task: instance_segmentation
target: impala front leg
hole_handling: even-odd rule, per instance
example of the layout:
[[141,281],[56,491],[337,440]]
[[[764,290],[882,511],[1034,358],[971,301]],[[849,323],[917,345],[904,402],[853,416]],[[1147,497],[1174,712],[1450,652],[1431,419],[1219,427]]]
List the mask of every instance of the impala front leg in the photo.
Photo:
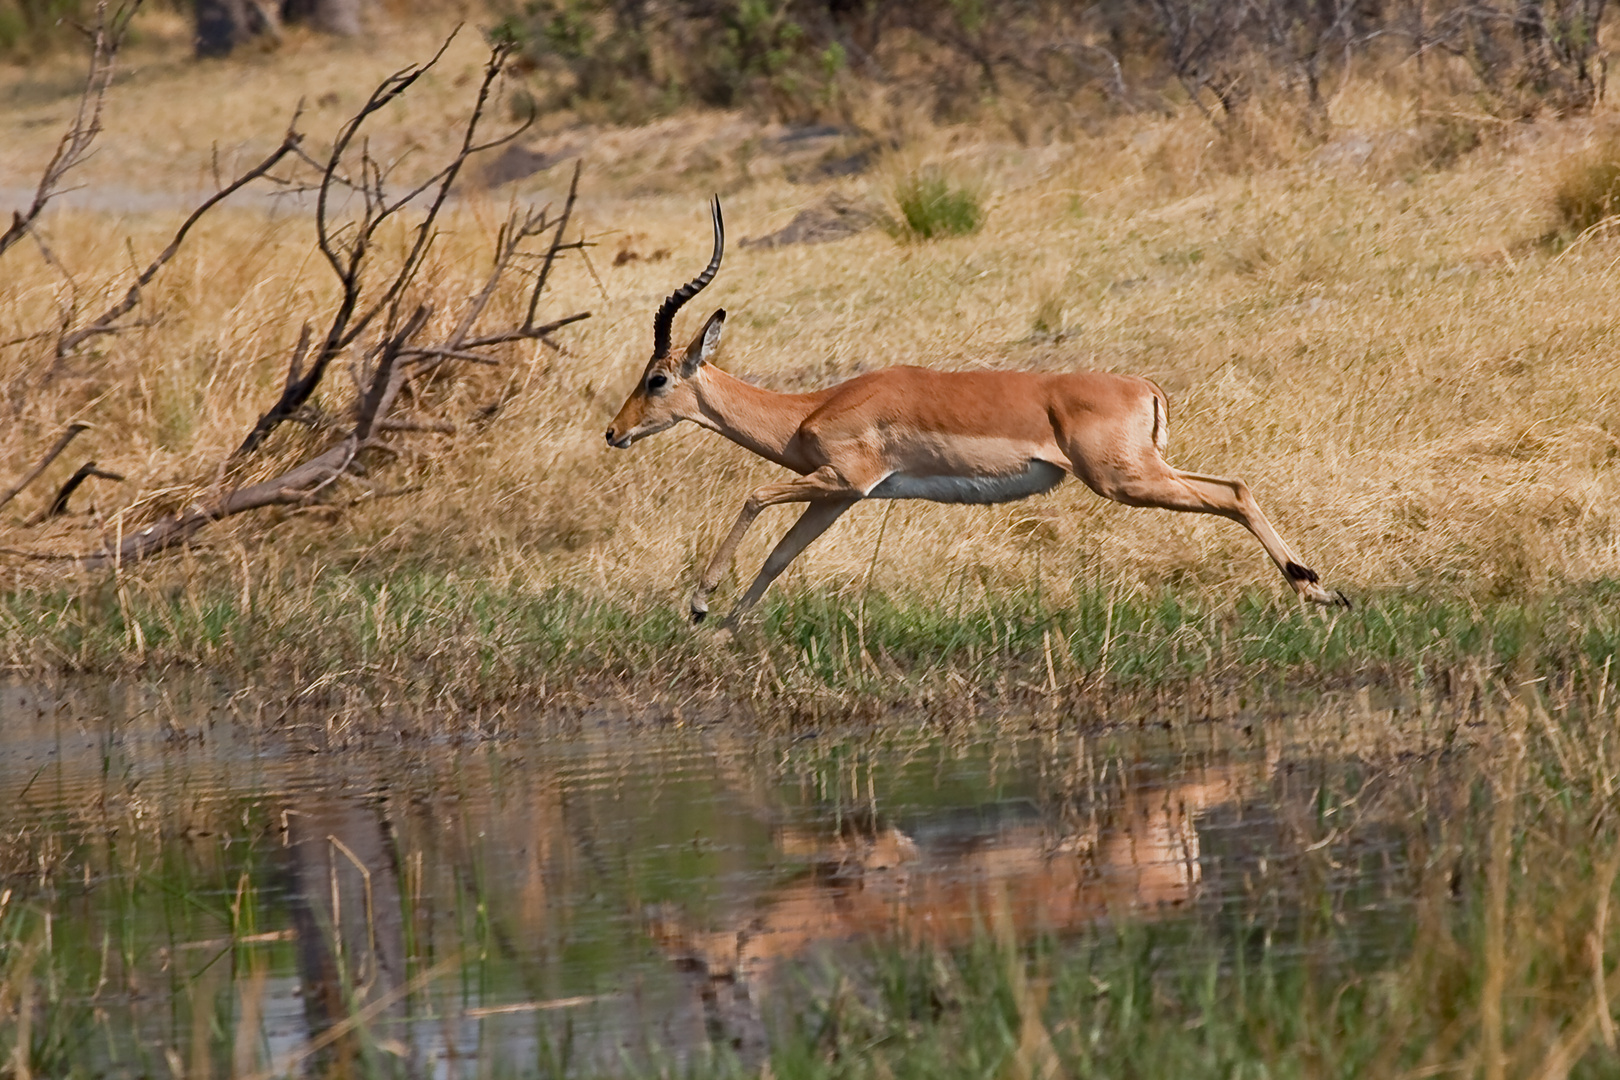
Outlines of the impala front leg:
[[723,626],[734,627],[741,615],[755,604],[787,566],[848,509],[860,500],[856,497],[821,500],[812,502],[794,525],[781,539],[768,557],[749,588],[724,621]]
[[[768,506],[792,502],[816,502],[833,499],[850,502],[862,497],[864,492],[852,486],[833,466],[825,466],[801,478],[761,487],[750,494],[726,538],[711,560],[691,598],[690,609],[693,623],[701,623],[708,613],[707,601],[747,532],[761,511]],[[803,541],[798,550],[831,524],[829,520]]]

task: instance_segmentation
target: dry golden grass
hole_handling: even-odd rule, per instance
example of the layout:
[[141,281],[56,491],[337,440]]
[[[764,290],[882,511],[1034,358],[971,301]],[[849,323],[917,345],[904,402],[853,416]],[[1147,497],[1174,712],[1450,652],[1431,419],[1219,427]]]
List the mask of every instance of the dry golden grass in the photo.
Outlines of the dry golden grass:
[[[720,365],[772,387],[799,390],[893,363],[946,368],[1107,368],[1155,378],[1172,396],[1170,459],[1180,467],[1247,478],[1274,523],[1331,585],[1355,595],[1391,590],[1475,600],[1530,597],[1554,586],[1620,576],[1614,245],[1600,239],[1561,254],[1544,247],[1563,161],[1582,147],[1591,122],[1542,122],[1500,129],[1443,172],[1357,146],[1407,145],[1413,108],[1374,84],[1352,86],[1334,104],[1355,130],[1318,150],[1270,146],[1246,165],[1196,116],[1115,119],[1091,135],[1026,147],[994,127],[933,128],[903,117],[911,141],[885,171],[821,184],[790,184],[767,127],[734,115],[686,114],[637,130],[560,130],[534,136],[536,148],[583,150],[583,229],[598,244],[589,263],[572,256],[556,279],[552,312],[591,309],[595,317],[563,332],[564,353],[514,347],[503,370],[474,374],[434,405],[462,428],[455,438],[424,438],[381,486],[422,488],[405,498],[358,498],[352,508],[263,518],[205,532],[191,557],[139,569],[134,578],[161,590],[175,575],[264,580],[288,567],[438,565],[525,591],[564,586],[675,608],[746,493],[776,470],[691,426],[617,453],[600,434],[646,360],[655,305],[700,266],[707,250],[704,197],[722,190],[733,238],[768,233],[832,190],[881,200],[895,168],[926,164],[983,179],[989,217],[974,236],[902,247],[876,229],[829,245],[730,250],[718,280],[676,327],[681,338],[714,306],[732,311]],[[209,221],[142,302],[149,325],[101,342],[41,389],[49,348],[37,341],[0,350],[8,420],[0,426],[0,477],[20,474],[69,420],[94,426],[4,517],[0,547],[85,551],[99,535],[84,516],[37,531],[17,527],[85,456],[130,478],[92,491],[101,530],[129,529],[194,493],[273,398],[300,324],[332,290],[303,214],[248,202]],[[1223,607],[1254,590],[1286,591],[1254,540],[1230,523],[1112,506],[1072,482],[1049,497],[989,509],[902,503],[857,510],[798,561],[777,588],[855,596],[870,587],[912,597],[1027,586],[1038,573],[1055,606],[1077,582],[1140,598],[1175,589]],[[245,162],[273,145],[300,95],[314,103],[304,125],[318,146],[382,74],[428,53],[437,29],[413,26],[363,49],[299,38],[278,54],[225,65],[132,61],[110,104],[106,142],[78,180],[110,208],[58,211],[43,231],[91,310],[121,289],[127,266],[160,248],[180,211],[119,211],[193,189],[210,171],[210,148]],[[508,199],[557,200],[566,179],[557,168],[504,189],[467,191],[424,277],[423,295],[454,299],[473,287]],[[379,126],[378,153],[444,148],[483,48],[465,32],[440,70]],[[63,72],[6,71],[0,96],[19,103],[0,122],[5,187],[22,183],[47,154],[69,101]],[[29,247],[14,249],[0,281],[0,341],[50,327],[67,293],[62,278]],[[768,512],[737,560],[744,583],[790,518]],[[507,405],[487,428],[466,423],[477,407],[504,396]],[[9,559],[14,585],[59,572]],[[307,436],[282,431],[278,454]],[[322,399],[340,404],[338,372]]]

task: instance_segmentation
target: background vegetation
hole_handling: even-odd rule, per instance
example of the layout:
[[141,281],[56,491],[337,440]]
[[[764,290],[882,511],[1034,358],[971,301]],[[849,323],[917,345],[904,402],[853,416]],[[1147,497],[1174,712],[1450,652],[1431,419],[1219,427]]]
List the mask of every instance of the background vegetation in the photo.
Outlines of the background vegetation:
[[1605,62],[1599,41],[1607,0],[1406,3],[1399,0],[1341,3],[1271,0],[1237,5],[1196,0],[1110,0],[1085,5],[1036,0],[929,0],[906,4],[866,0],[689,0],[657,5],[646,0],[528,0],[501,23],[499,31],[522,43],[561,103],[606,105],[622,117],[694,100],[719,107],[753,106],[785,116],[839,113],[853,87],[875,82],[927,101],[938,118],[961,118],[981,111],[985,100],[1013,93],[1034,96],[1071,123],[1096,110],[1165,112],[1188,102],[1218,124],[1239,126],[1257,98],[1286,103],[1308,127],[1323,128],[1330,122],[1330,103],[1353,72],[1386,71],[1411,62],[1454,60],[1475,91],[1505,113],[1588,108],[1600,94]]
[[[83,553],[198,499],[283,380],[305,303],[330,303],[298,202],[251,191],[205,222],[142,298],[135,326],[59,362],[49,339],[66,310],[94,310],[118,295],[213,176],[274,148],[298,99],[315,154],[385,73],[436,48],[438,28],[380,20],[364,46],[295,33],[265,59],[199,66],[182,60],[191,31],[182,11],[144,10],[80,190],[8,259],[0,297],[0,462],[17,477],[71,421],[91,424],[72,454],[6,510],[0,650],[14,670],[186,664],[384,677],[393,685],[475,696],[571,685],[629,693],[776,694],[848,702],[866,695],[1090,691],[1166,679],[1430,679],[1439,670],[1525,678],[1605,667],[1609,598],[1620,576],[1611,186],[1620,164],[1607,103],[1573,91],[1594,69],[1547,61],[1575,81],[1484,81],[1476,58],[1488,39],[1452,19],[1443,44],[1375,59],[1363,24],[1323,70],[1319,122],[1293,82],[1260,82],[1265,62],[1189,84],[1122,64],[1130,97],[1001,76],[937,44],[840,89],[837,124],[785,125],[764,96],[730,112],[686,106],[642,126],[609,124],[582,90],[562,100],[542,49],[534,71],[501,82],[498,110],[536,125],[465,180],[413,298],[445,305],[475,289],[508,200],[558,203],[572,158],[586,162],[578,222],[593,247],[560,263],[547,303],[595,313],[547,346],[505,345],[502,363],[414,401],[451,424],[413,437],[375,483],[344,484],[308,507],[214,528],[185,555],[107,576],[27,556]],[[907,245],[858,224],[837,243],[735,245],[704,303],[733,311],[720,364],[778,389],[805,389],[883,365],[1132,370],[1170,391],[1172,462],[1247,479],[1282,532],[1359,609],[1335,618],[1297,612],[1252,539],[1228,523],[1120,508],[1071,483],[1049,497],[992,509],[896,504],[859,509],[807,554],[771,594],[755,628],[730,644],[680,626],[681,597],[746,492],[774,470],[695,428],[612,453],[599,435],[645,360],[651,311],[703,259],[705,193],[721,190],[738,240],[768,236],[807,211],[865,206],[863,221],[903,220],[906,191],[934,179],[963,195],[977,232]],[[374,125],[369,153],[419,162],[446,148],[485,51],[465,32],[431,75]],[[6,192],[31,185],[64,123],[79,62],[66,52],[4,71]],[[267,447],[266,467],[299,459],[348,405],[338,388]],[[127,479],[89,482],[62,517],[31,525],[82,456]],[[913,76],[945,90],[977,70],[966,114],[901,92]],[[736,590],[786,522],[769,514],[739,555]],[[1038,12],[1010,5],[981,34],[1009,34]],[[537,8],[503,30],[536,49]],[[1254,58],[1282,45],[1250,28],[1237,37]]]

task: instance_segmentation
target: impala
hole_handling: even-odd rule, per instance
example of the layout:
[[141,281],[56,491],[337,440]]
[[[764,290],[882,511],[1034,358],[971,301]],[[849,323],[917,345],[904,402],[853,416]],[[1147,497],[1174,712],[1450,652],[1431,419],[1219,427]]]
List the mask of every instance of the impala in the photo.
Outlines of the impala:
[[714,247],[708,267],[666,299],[654,318],[654,355],[606,433],[607,443],[621,449],[687,419],[712,430],[751,452],[794,471],[800,477],[758,488],[748,496],[731,530],[711,560],[690,600],[693,622],[703,621],[711,594],[749,528],[763,508],[788,502],[809,505],[778,543],[727,620],[733,622],[757,601],[794,558],[854,504],[864,499],[921,499],[946,503],[990,504],[1017,500],[1050,490],[1071,473],[1099,495],[1122,504],[1228,517],[1251,531],[1300,597],[1317,604],[1350,606],[1343,593],[1330,593],[1275,531],[1242,480],[1179,471],[1165,462],[1169,402],[1161,388],[1145,378],[1104,372],[1047,373],[990,371],[942,372],[910,366],[873,371],[809,394],[778,393],[743,382],[712,365],[727,312],[717,309],[679,357],[671,352],[671,328],[675,313],[713,280],[722,260],[725,232],[718,197],[712,204]]

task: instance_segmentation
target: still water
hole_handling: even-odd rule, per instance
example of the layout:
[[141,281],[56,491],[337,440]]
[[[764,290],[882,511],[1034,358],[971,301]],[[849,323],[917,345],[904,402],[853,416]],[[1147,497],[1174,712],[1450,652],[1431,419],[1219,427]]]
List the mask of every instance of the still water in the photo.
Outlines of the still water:
[[49,1016],[67,1036],[56,1061],[106,1075],[294,1075],[330,1069],[334,1053],[358,1054],[366,1071],[432,1076],[611,1071],[682,1068],[719,1047],[747,1064],[765,1056],[778,1018],[841,980],[858,984],[875,947],[954,946],[988,933],[1083,946],[1089,935],[1183,920],[1283,932],[1307,902],[1353,928],[1326,944],[1352,965],[1402,947],[1409,839],[1401,800],[1379,790],[1362,762],[1306,752],[1273,723],[1136,724],[1112,730],[1002,723],[944,727],[919,714],[871,732],[762,733],[742,723],[675,724],[600,714],[400,725],[374,718],[362,737],[319,710],[250,714],[224,691],[0,685],[0,942],[50,976]]

